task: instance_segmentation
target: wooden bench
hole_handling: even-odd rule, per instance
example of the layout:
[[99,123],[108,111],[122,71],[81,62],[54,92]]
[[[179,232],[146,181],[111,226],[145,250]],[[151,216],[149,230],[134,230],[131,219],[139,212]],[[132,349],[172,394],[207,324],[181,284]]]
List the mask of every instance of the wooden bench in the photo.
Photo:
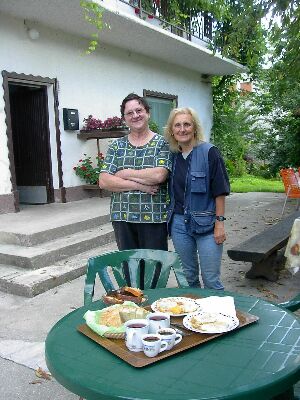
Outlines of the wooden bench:
[[300,217],[300,210],[293,213],[282,219],[277,223],[269,227],[262,232],[252,237],[227,251],[228,256],[233,260],[237,261],[252,262],[252,268],[246,273],[246,277],[251,279],[254,278],[263,277],[271,281],[276,281],[278,278],[279,270],[281,269],[278,262],[277,250],[281,249],[287,244],[292,227],[295,219]]

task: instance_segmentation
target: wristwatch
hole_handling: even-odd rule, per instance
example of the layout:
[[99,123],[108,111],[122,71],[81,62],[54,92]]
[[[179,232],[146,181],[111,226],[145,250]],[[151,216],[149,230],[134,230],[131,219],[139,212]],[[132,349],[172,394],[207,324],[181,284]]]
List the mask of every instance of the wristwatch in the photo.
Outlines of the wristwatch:
[[216,220],[220,221],[224,221],[227,219],[223,216],[216,216]]

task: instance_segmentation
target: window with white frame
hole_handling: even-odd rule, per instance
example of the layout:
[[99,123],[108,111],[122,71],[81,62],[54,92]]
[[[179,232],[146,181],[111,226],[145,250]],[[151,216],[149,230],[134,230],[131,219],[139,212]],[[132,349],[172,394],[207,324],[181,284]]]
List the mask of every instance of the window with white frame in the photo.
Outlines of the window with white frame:
[[163,130],[165,126],[171,110],[176,107],[177,107],[178,103],[178,96],[159,92],[152,91],[144,89],[143,91],[143,95],[146,99],[150,106],[150,112],[151,116],[150,121],[156,124],[158,128],[159,133],[163,136]]

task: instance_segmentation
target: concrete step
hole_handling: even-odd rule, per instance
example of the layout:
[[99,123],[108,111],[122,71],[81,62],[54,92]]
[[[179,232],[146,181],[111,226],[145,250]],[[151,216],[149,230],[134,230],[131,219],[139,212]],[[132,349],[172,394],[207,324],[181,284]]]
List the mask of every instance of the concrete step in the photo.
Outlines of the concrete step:
[[[115,242],[112,242],[106,245],[97,247],[91,250],[86,251],[74,256],[66,258],[46,267],[27,271],[22,268],[8,265],[0,265],[0,290],[4,292],[26,297],[33,297],[50,289],[77,278],[85,273],[88,258],[112,251],[117,250],[117,246]],[[81,293],[77,294],[83,298],[83,287]]]
[[51,265],[58,261],[91,249],[97,247],[107,244],[115,240],[111,222],[97,227],[67,235],[32,247],[28,247],[12,244],[0,244],[0,264],[6,264],[29,269],[39,269]]
[[77,232],[86,230],[98,227],[109,222],[109,214],[87,219],[57,226],[52,228],[45,228],[41,225],[38,230],[32,233],[15,232],[11,232],[3,230],[0,231],[0,243],[8,244],[12,245],[25,246],[29,247],[38,245],[45,242],[57,239],[73,234]]
[[11,213],[0,215],[0,243],[14,244],[26,246],[36,245],[43,242],[51,240],[101,225],[109,221],[110,198],[94,198],[66,203],[54,203],[42,205],[21,205],[21,211],[17,213]]

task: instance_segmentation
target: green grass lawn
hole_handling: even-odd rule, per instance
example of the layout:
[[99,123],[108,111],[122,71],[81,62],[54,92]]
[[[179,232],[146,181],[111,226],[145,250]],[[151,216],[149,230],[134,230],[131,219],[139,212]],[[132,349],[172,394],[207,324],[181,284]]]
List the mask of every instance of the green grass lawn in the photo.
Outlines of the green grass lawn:
[[284,187],[282,181],[278,179],[266,179],[250,175],[246,175],[236,178],[230,178],[231,188],[231,192],[237,192],[241,193],[252,192],[284,192]]

